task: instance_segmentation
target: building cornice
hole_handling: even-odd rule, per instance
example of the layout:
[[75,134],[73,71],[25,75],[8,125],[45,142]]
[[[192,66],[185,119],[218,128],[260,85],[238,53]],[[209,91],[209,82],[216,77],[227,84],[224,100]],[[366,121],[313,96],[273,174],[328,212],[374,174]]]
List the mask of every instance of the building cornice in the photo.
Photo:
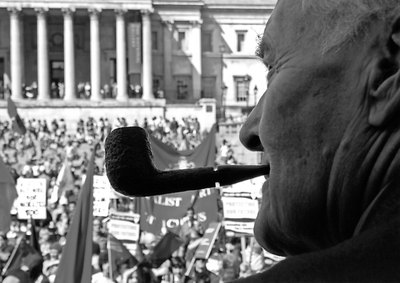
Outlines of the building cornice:
[[244,4],[208,4],[204,6],[204,9],[215,10],[239,10],[237,9],[244,10],[260,10],[258,9],[265,10],[273,10],[275,7],[275,5],[271,4],[262,5],[258,4],[253,4],[248,3]]
[[165,1],[162,0],[158,1],[153,1],[153,5],[156,6],[204,6],[204,3],[201,1],[193,0],[195,1]]
[[117,0],[119,1],[111,0],[106,1],[92,0],[88,0],[84,1],[78,0],[51,1],[18,0],[4,0],[0,2],[0,7],[5,8],[12,8],[16,7],[25,8],[31,8],[35,9],[39,8],[56,9],[70,8],[72,7],[76,9],[84,9],[95,8],[103,10],[110,9],[114,10],[116,9],[139,10],[151,10],[153,6],[151,0],[137,0],[133,1],[129,0]]

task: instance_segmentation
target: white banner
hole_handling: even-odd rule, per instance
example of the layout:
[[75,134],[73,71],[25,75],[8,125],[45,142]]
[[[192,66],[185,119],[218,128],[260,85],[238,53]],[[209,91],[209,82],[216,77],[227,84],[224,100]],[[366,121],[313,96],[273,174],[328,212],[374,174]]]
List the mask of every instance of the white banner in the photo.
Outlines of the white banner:
[[225,228],[225,230],[230,231],[234,231],[232,232],[243,234],[252,235],[254,234],[253,230],[254,226],[254,222],[247,222],[229,221],[224,221],[223,224]]
[[103,176],[95,175],[93,179],[93,215],[95,216],[104,217],[108,216],[109,212],[109,208],[111,191],[111,187],[108,180],[106,176]]
[[113,211],[110,215],[110,220],[108,224],[108,228],[110,233],[114,235],[115,238],[122,241],[126,240],[131,241],[138,241],[140,234],[140,227],[139,223],[140,215],[134,213],[130,213],[120,212]]
[[264,182],[265,182],[265,178],[263,177],[259,177],[244,181],[234,184],[230,186],[224,186],[222,192],[222,196],[241,197],[248,197],[254,199],[258,198],[259,200],[262,196],[261,189]]
[[122,240],[130,240],[137,241],[139,238],[139,224],[136,224],[128,221],[122,220],[120,220],[110,219],[109,226],[109,230],[117,239]]
[[19,178],[17,182],[16,190],[17,188],[18,197],[16,201],[17,213],[18,219],[30,219],[31,216],[33,220],[34,219],[46,219],[47,214],[46,211],[47,189],[46,183],[46,179],[42,178]]
[[234,197],[222,197],[224,217],[231,219],[255,219],[259,210],[258,201],[256,200],[246,198]]

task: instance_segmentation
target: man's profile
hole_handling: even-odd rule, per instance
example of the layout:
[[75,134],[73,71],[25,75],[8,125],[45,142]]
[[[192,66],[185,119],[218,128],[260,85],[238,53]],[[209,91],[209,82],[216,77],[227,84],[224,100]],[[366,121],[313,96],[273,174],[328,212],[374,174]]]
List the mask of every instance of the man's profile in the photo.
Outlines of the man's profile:
[[240,133],[241,142],[249,149],[264,152],[265,162],[270,164],[271,170],[269,178],[263,187],[263,199],[254,229],[255,237],[263,247],[272,252],[289,257],[268,271],[239,281],[256,283],[281,281],[322,282],[330,281],[337,282],[400,282],[400,50],[400,0],[279,0],[267,24],[257,53],[268,69],[268,88],[246,121]]

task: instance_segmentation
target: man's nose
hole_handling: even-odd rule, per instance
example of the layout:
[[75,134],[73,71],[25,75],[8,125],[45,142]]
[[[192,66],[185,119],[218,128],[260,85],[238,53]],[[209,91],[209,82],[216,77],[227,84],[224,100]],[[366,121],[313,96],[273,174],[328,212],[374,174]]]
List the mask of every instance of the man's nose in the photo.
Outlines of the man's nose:
[[252,151],[263,151],[263,147],[260,140],[259,133],[259,126],[261,118],[262,112],[262,104],[263,98],[261,98],[257,105],[252,111],[241,128],[239,136],[241,143],[248,149]]

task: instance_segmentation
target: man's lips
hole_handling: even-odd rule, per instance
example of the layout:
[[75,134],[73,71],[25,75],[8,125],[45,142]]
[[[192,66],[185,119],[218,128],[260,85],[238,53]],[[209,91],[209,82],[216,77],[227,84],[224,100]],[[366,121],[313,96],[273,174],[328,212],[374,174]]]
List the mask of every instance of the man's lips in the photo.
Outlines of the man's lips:
[[263,184],[262,187],[262,193],[263,195],[268,191],[269,187],[269,175],[264,175],[264,176],[266,180]]

